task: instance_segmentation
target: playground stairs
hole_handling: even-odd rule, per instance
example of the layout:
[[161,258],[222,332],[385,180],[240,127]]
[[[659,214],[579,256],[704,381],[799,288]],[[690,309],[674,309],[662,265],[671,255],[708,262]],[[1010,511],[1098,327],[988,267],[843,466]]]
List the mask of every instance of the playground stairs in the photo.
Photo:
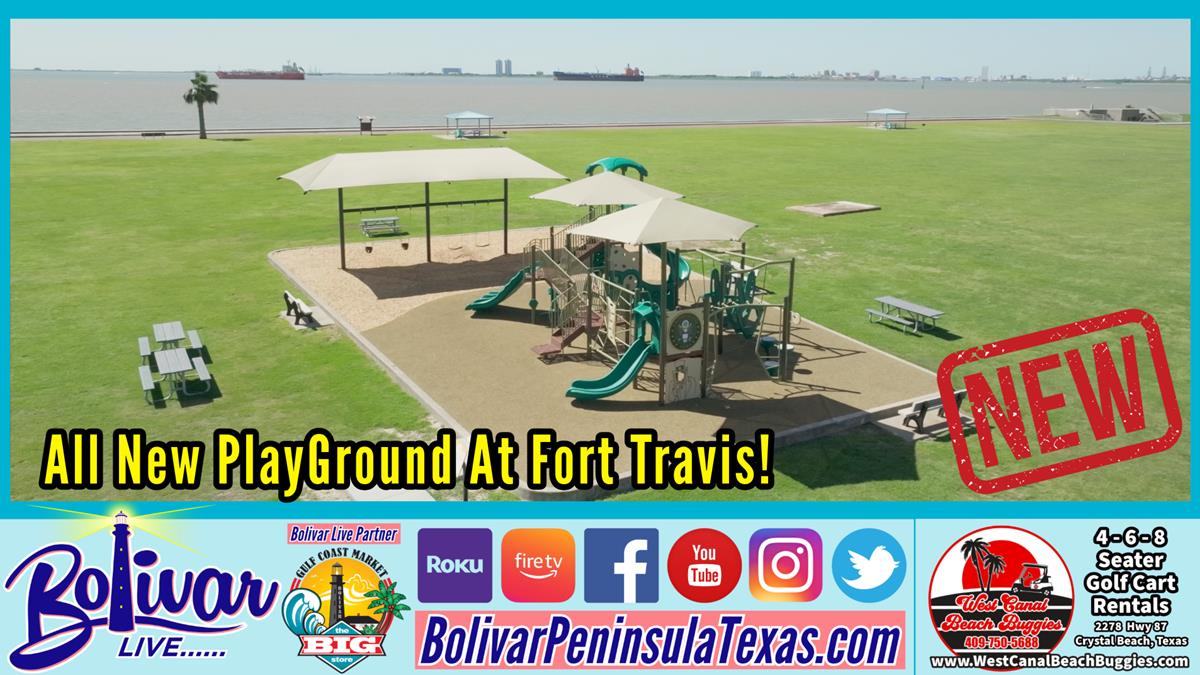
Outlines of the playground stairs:
[[551,359],[557,356],[576,339],[589,331],[594,332],[604,326],[604,319],[597,313],[591,312],[589,321],[585,321],[581,315],[568,327],[556,329],[552,334],[549,343],[535,346],[530,349],[542,359]]
[[606,242],[602,240],[588,238],[583,240],[579,245],[573,247],[572,252],[575,257],[586,264],[595,252],[604,246]]

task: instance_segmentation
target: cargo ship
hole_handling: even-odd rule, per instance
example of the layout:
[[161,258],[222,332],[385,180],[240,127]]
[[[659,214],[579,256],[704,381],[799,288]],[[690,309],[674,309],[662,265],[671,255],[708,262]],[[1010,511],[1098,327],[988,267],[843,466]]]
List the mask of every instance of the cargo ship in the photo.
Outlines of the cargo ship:
[[631,82],[642,82],[645,78],[644,74],[637,68],[632,68],[627,65],[623,74],[599,73],[587,73],[554,71],[553,76],[555,80],[564,81],[608,81]]
[[243,79],[266,80],[304,80],[306,75],[303,68],[293,63],[285,63],[278,71],[246,70],[225,71],[217,70],[217,76],[221,79]]

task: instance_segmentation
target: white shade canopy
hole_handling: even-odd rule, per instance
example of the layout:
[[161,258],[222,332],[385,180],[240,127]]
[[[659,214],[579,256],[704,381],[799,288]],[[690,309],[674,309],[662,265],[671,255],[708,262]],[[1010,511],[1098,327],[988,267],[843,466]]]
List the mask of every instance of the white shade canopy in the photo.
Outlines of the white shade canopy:
[[747,230],[754,227],[753,223],[676,200],[656,199],[651,201],[607,215],[572,230],[572,234],[590,236],[628,244],[647,244],[695,241],[738,241]]
[[867,115],[907,115],[908,112],[899,110],[892,108],[882,108],[874,110],[867,111]]
[[618,173],[604,172],[532,195],[533,199],[551,200],[565,203],[575,206],[586,206],[640,204],[657,199],[678,200],[682,195],[633,179]]
[[450,113],[445,116],[447,119],[454,120],[489,120],[494,119],[494,116],[472,111],[461,111],[463,112]]
[[563,175],[509,148],[486,148],[482,149],[453,149],[344,153],[334,154],[278,177],[296,182],[304,191],[383,185],[505,179],[566,179]]

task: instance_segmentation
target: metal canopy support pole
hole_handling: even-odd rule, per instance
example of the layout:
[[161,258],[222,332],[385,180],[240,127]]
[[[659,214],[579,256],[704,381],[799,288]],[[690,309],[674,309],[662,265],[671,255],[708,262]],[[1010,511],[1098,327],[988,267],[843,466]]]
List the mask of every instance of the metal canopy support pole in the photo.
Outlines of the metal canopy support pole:
[[508,179],[503,179],[503,254],[508,255],[508,236],[509,214],[509,183]]
[[586,352],[588,360],[592,357],[593,306],[594,300],[594,285],[592,282],[592,273],[589,272],[585,277],[585,283],[587,283],[587,307],[585,315]]
[[795,258],[791,258],[789,265],[789,279],[787,295],[785,301],[783,323],[783,331],[779,367],[780,381],[789,381],[793,380],[793,368],[792,359],[789,351],[791,347],[790,343],[792,324],[792,312],[794,293]]
[[538,304],[537,297],[537,266],[538,262],[537,253],[538,251],[535,243],[530,249],[529,266],[528,266],[530,277],[530,290],[531,292],[529,304],[531,311],[531,324],[536,324],[536,309]]
[[658,347],[659,357],[659,405],[665,405],[665,389],[666,375],[665,371],[666,359],[666,349],[663,332],[667,330],[666,320],[667,306],[667,268],[666,263],[667,245],[664,241],[660,261],[659,326],[659,343]]
[[706,398],[707,396],[710,383],[708,382],[709,364],[709,360],[712,356],[710,350],[710,297],[706,293],[703,299],[703,322],[701,332],[702,363],[701,384],[701,390],[700,394],[701,398]]
[[345,230],[343,192],[343,188],[338,188],[338,213],[341,270],[346,270],[345,234]]
[[427,262],[432,262],[431,247],[431,218],[430,195],[430,186],[429,182],[424,182],[424,198],[426,239],[427,257]]

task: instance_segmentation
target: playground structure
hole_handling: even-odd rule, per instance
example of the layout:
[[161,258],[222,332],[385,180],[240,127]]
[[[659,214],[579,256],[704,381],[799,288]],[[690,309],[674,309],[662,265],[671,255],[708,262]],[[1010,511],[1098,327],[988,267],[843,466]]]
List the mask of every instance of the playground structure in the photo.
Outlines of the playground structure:
[[[611,370],[601,378],[573,381],[565,395],[588,401],[612,397],[637,381],[645,365],[656,360],[658,400],[662,405],[709,396],[716,365],[729,337],[735,337],[752,347],[766,378],[781,382],[792,380],[792,329],[800,322],[793,310],[795,259],[771,260],[749,255],[740,237],[754,224],[678,201],[678,195],[607,172],[533,196],[589,207],[587,215],[577,222],[530,243],[525,250],[525,265],[501,287],[468,304],[466,309],[480,313],[494,308],[529,281],[531,321],[538,320],[538,283],[545,283],[550,305],[546,312],[551,333],[549,341],[532,349],[542,359],[551,360],[582,339],[585,356],[613,363]],[[658,260],[658,275],[647,275],[647,253]],[[732,249],[699,245],[720,241],[737,243]],[[778,293],[769,288],[768,281],[787,283]],[[601,181],[607,182],[603,189],[592,190]]]

